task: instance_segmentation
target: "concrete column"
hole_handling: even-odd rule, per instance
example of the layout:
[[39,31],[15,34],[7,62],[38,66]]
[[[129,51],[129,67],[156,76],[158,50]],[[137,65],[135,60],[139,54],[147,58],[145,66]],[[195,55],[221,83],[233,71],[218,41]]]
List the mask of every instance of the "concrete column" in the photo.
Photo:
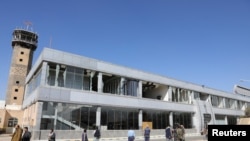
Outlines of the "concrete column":
[[27,119],[24,117],[28,117],[26,113],[27,113],[28,108],[27,108],[25,109],[24,110],[23,116],[22,125],[20,126],[24,126],[27,125],[26,120],[23,119]]
[[169,112],[169,124],[172,128],[173,126],[173,112]]
[[101,128],[100,129],[101,126],[101,107],[97,107],[96,114],[96,125],[100,130]]
[[124,84],[125,78],[123,77],[121,77],[120,84],[119,88],[120,86],[120,90],[119,91],[120,95],[124,95]]
[[192,115],[192,128],[194,128],[198,131],[200,131],[202,129],[201,124],[201,122],[203,122],[201,119],[200,114],[199,116],[198,112],[194,113],[192,113],[191,117]]
[[237,116],[237,119],[236,117],[237,125],[239,123],[240,119],[241,118]]
[[233,106],[234,107],[232,108],[237,110],[238,109],[237,100],[234,100]]
[[35,113],[36,111],[35,118],[33,129],[35,131],[39,131],[40,130],[40,126],[41,122],[42,112],[43,102],[36,102],[36,108]]
[[25,89],[26,91],[24,91],[24,98],[25,100],[28,94],[27,92],[29,91],[27,91],[28,89],[28,85],[25,85]]
[[194,95],[193,91],[188,91],[189,99],[189,104],[193,104],[194,96]]
[[46,80],[48,79],[49,71],[49,67],[47,62],[43,62],[42,65],[41,77],[40,84],[43,85],[47,85]]
[[139,81],[138,84],[138,97],[141,98],[142,98],[142,81]]
[[143,117],[143,111],[140,109],[139,108],[138,118],[139,130],[142,129]]
[[56,129],[57,117],[57,108],[55,108],[54,121],[54,129]]
[[229,117],[225,116],[225,124],[228,125],[228,118]]
[[90,76],[90,91],[92,91],[92,80],[95,73],[96,72],[91,71]]
[[99,72],[98,75],[98,93],[102,93],[103,91],[103,83],[102,76],[102,72]]
[[168,93],[168,101],[170,101],[171,103],[172,99],[172,88],[173,87],[169,86]]
[[218,107],[221,108],[223,107],[223,98],[221,99],[218,97],[219,104]]
[[178,88],[176,89],[177,97],[177,102],[180,102],[180,88]]
[[66,69],[63,73],[63,82],[64,82],[63,86],[66,87],[66,71],[67,71]]
[[57,63],[56,67],[56,71],[55,80],[55,86],[58,86],[58,79],[60,68],[60,67]]
[[243,102],[243,105],[241,109],[245,111],[247,104],[246,102]]
[[211,105],[211,95],[208,95],[207,102],[209,102]]
[[225,108],[226,106],[225,102],[225,98],[223,97],[222,103],[222,107],[220,108]]

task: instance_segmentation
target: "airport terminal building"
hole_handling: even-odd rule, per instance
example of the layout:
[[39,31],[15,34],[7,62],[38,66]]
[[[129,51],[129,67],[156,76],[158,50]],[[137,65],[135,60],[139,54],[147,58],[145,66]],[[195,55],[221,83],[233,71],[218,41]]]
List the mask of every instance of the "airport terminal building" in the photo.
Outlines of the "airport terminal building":
[[33,129],[37,130],[41,130],[53,128],[59,130],[76,130],[85,128],[92,129],[96,126],[100,126],[102,130],[127,130],[132,127],[134,129],[142,129],[144,123],[151,124],[153,129],[165,129],[167,124],[173,126],[175,122],[182,124],[187,128],[194,128],[198,131],[207,124],[236,124],[239,117],[244,115],[245,108],[250,105],[250,98],[242,95],[229,93],[186,82],[176,80],[166,77],[129,68],[74,54],[48,48],[45,47],[26,79],[26,90],[23,105],[24,113],[24,117],[35,117],[32,119],[25,118],[23,123],[30,126],[30,121],[32,121]]
[[47,134],[49,129],[53,128],[58,131],[60,138],[67,138],[65,133],[71,131],[79,131],[79,135],[84,128],[90,130],[96,126],[100,127],[103,132],[110,136],[126,135],[128,129],[132,128],[139,133],[143,129],[145,125],[149,125],[152,129],[161,133],[164,128],[168,125],[174,126],[175,122],[181,124],[188,130],[194,132],[198,132],[208,124],[237,124],[237,120],[244,115],[245,108],[250,107],[250,97],[238,94],[225,92],[200,85],[182,81],[155,74],[142,71],[83,56],[49,48],[44,48],[36,61],[29,71],[25,80],[25,87],[24,96],[21,109],[23,110],[23,118],[17,122],[24,126],[28,126],[33,132],[34,138],[40,138],[43,134]]

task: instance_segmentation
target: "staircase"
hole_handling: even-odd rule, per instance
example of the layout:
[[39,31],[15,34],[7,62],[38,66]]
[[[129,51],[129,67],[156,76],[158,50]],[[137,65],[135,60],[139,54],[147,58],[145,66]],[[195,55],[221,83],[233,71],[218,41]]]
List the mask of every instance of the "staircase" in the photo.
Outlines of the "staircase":
[[[198,120],[195,122],[198,122],[197,126],[199,126],[195,129],[199,130],[203,129],[205,126],[205,122],[206,120],[207,124],[215,124],[215,117],[214,113],[213,108],[210,102],[201,100],[199,100],[198,99],[194,101],[195,106],[196,104],[197,110],[196,108],[197,114],[196,112],[196,117],[194,117]],[[210,120],[205,116],[211,117],[211,119]]]
[[59,121],[69,126],[74,128],[76,130],[84,130],[82,128],[75,124],[74,124],[71,122],[63,118],[58,116],[57,119]]

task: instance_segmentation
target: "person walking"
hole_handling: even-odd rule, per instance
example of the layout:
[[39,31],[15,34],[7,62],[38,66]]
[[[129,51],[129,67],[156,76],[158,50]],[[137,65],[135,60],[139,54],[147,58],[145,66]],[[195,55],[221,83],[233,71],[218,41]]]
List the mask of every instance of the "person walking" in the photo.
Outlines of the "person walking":
[[88,130],[84,129],[82,135],[82,141],[88,141],[87,131]]
[[151,131],[148,125],[147,125],[145,129],[144,130],[144,137],[145,141],[149,141],[150,139],[150,131]]
[[185,141],[185,129],[184,125],[180,125],[181,128],[183,133],[183,139],[181,140]]
[[49,134],[48,135],[48,141],[55,141],[56,139],[56,135],[54,131],[54,129],[51,129]]
[[166,141],[172,141],[173,136],[172,133],[173,132],[171,127],[169,126],[167,126],[165,130],[165,133]]
[[22,137],[22,141],[30,141],[31,137],[31,133],[32,132],[28,131],[28,127],[24,127],[24,133]]
[[128,141],[134,141],[135,137],[135,134],[134,129],[133,131],[131,127],[129,131],[128,129]]
[[174,141],[178,141],[177,133],[177,129],[179,125],[178,123],[175,123],[174,128],[172,131],[173,139]]
[[97,126],[96,129],[94,131],[94,135],[95,141],[99,141],[100,137],[101,137],[101,133],[99,129],[98,128]]
[[177,141],[183,141],[183,131],[180,125],[178,123],[176,130],[177,137]]
[[15,126],[15,130],[13,134],[12,135],[11,141],[21,141],[22,137],[23,130],[18,124],[16,125]]
[[208,128],[209,127],[205,126],[202,132],[202,133],[204,136],[207,141],[208,139]]

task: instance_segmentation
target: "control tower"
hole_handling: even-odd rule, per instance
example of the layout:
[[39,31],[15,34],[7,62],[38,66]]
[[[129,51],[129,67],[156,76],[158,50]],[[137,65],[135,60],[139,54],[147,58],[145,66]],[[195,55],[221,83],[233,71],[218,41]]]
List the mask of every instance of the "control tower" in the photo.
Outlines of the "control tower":
[[37,47],[38,39],[38,35],[30,30],[28,29],[29,24],[27,24],[27,28],[25,29],[16,29],[13,31],[12,42],[12,55],[9,73],[7,88],[6,95],[6,105],[22,105],[25,91],[25,81],[26,77],[32,66],[33,54]]

